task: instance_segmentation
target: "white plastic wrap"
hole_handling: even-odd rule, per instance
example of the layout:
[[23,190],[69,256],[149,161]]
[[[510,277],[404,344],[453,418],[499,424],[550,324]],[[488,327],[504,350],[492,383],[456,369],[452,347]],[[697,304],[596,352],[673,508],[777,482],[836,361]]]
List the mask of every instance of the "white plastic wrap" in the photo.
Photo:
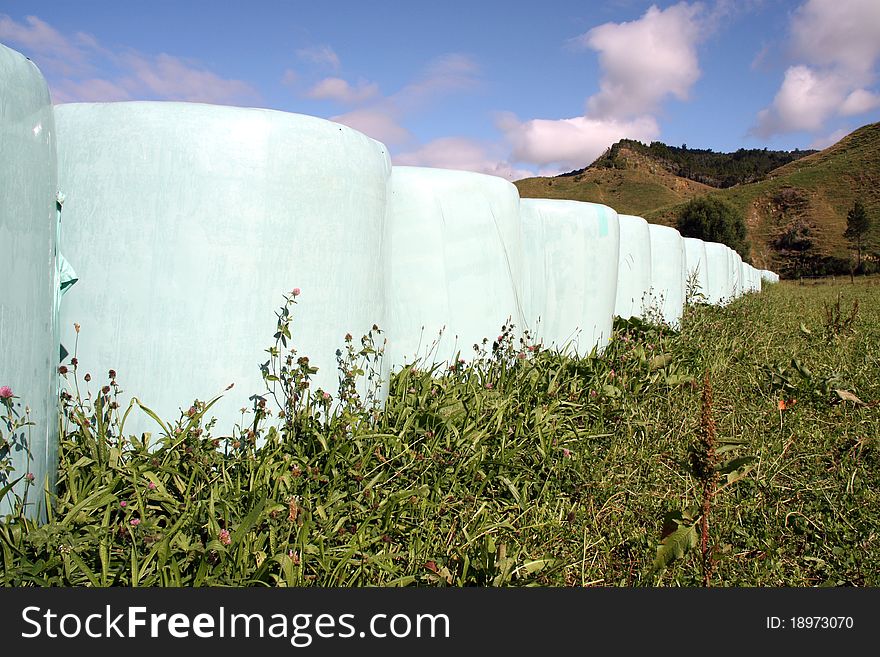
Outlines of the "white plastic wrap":
[[661,313],[664,321],[675,328],[679,325],[685,300],[685,250],[683,238],[675,228],[650,223],[652,288],[652,302]]
[[759,272],[754,267],[749,264],[746,264],[748,275],[749,289],[753,292],[761,292],[761,281]]
[[743,291],[742,284],[742,260],[740,255],[732,249],[729,249],[728,256],[730,261],[731,275],[731,298],[735,299],[742,295]]
[[[14,493],[21,497],[27,492],[26,514],[33,518],[42,513],[45,481],[54,484],[58,434],[57,401],[57,372],[59,349],[55,319],[56,288],[56,197],[57,187],[54,119],[47,85],[36,66],[19,53],[0,45],[0,261],[3,271],[0,287],[0,387],[4,400],[0,401],[0,415],[7,416],[11,411],[24,421],[26,406],[30,409],[29,420],[34,424],[11,433],[4,428],[5,445],[0,442],[0,459],[11,456],[14,471],[9,474],[10,481],[31,473],[34,481],[29,487],[24,478],[14,487]],[[0,505],[0,516],[12,510],[11,492]],[[0,489],[10,482],[0,477]]]
[[706,248],[706,244],[703,240],[695,238],[683,238],[685,248],[686,262],[686,284],[693,284],[692,294],[708,298],[708,265]]
[[402,166],[393,168],[386,224],[384,252],[386,303],[385,326],[388,342],[385,361],[389,369],[417,359],[441,363],[460,355],[465,361],[474,357],[473,345],[487,338],[490,345],[509,317],[520,331],[523,323],[520,289],[522,269],[519,199],[516,187],[503,178],[464,171]]
[[644,311],[644,303],[649,297],[651,285],[651,242],[648,224],[643,218],[630,215],[619,215],[620,237],[620,247],[617,282],[617,289],[614,314],[622,318],[641,317]]
[[[70,344],[73,321],[81,324],[78,353],[81,368],[101,384],[112,367],[127,395],[135,395],[164,418],[173,418],[195,398],[206,400],[236,384],[209,413],[218,417],[217,432],[227,435],[241,418],[239,408],[253,406],[248,396],[266,391],[258,366],[269,358],[264,350],[275,342],[276,312],[293,288],[302,290],[294,310],[291,345],[320,369],[310,385],[336,396],[338,381],[335,353],[348,331],[357,339],[382,319],[384,302],[381,251],[390,161],[383,145],[348,127],[317,118],[274,111],[181,103],[134,102],[126,103],[61,105],[56,108],[60,182],[68,197],[64,208],[66,257],[76,263],[80,281],[65,298],[63,330]],[[159,431],[158,426],[142,414],[132,413],[125,432]]]
[[527,322],[534,328],[537,338],[546,346],[583,356],[589,354],[595,346],[600,352],[610,340],[617,288],[620,234],[617,212],[604,205],[565,200],[523,199],[521,205],[524,262],[523,306]]
[[773,272],[769,270],[760,270],[761,281],[772,283],[775,283],[779,281],[779,276]]
[[709,293],[707,294],[708,302],[714,305],[724,305],[730,300],[732,281],[730,264],[729,249],[726,245],[715,242],[706,242],[705,246],[707,257],[708,285]]

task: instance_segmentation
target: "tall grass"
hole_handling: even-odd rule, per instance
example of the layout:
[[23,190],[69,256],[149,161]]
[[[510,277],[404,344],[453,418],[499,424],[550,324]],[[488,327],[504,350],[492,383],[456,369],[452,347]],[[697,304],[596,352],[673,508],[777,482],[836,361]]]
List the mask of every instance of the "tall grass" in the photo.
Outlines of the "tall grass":
[[[878,458],[880,379],[880,297],[875,279],[853,285],[805,286],[783,283],[720,308],[690,305],[678,332],[634,320],[617,323],[614,339],[603,354],[574,359],[517,338],[511,326],[474,361],[443,368],[410,364],[394,375],[383,409],[357,383],[378,371],[377,333],[347,342],[339,352],[340,388],[334,395],[304,386],[313,370],[291,347],[297,336],[290,328],[294,300],[287,297],[263,373],[267,385],[243,425],[221,432],[210,420],[211,402],[194,401],[176,422],[156,418],[158,439],[149,441],[124,433],[126,409],[119,406],[115,375],[93,389],[71,370],[64,399],[58,487],[47,509],[49,521],[40,525],[13,514],[0,527],[4,585],[147,586],[466,586],[702,585],[750,586],[879,585]],[[711,494],[712,537],[671,550],[663,519],[694,520],[706,497],[705,483],[692,471],[694,446],[706,425],[703,374],[711,380],[712,425],[717,444],[738,444],[756,459],[717,473],[723,494]],[[849,310],[857,298],[859,307],[843,332],[826,325],[828,303]]]

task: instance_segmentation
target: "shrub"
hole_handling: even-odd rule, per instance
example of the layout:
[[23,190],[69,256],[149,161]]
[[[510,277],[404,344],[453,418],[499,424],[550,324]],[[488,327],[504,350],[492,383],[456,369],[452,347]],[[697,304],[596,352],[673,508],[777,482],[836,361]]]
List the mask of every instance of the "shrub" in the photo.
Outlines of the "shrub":
[[701,239],[705,241],[725,244],[739,253],[745,261],[749,260],[750,245],[747,240],[745,223],[742,214],[732,205],[718,198],[708,196],[695,198],[683,206],[679,214],[676,227],[683,236]]

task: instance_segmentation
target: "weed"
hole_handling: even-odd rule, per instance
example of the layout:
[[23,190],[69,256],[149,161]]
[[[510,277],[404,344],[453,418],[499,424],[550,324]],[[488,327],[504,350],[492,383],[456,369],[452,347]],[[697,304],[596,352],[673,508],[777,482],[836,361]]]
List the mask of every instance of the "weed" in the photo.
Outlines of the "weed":
[[830,338],[847,334],[853,331],[855,321],[858,315],[859,305],[859,300],[855,299],[851,307],[848,311],[841,307],[841,302],[842,294],[838,292],[835,303],[823,302],[824,314],[825,321],[824,326],[826,336]]

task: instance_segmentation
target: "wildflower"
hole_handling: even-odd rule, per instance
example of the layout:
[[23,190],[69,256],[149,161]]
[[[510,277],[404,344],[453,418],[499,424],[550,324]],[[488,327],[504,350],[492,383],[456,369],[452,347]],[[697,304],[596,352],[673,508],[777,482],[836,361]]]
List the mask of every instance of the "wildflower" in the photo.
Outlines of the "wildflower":
[[149,482],[148,487],[149,490],[155,490],[157,486],[156,486],[155,482],[151,482],[153,481]]
[[493,389],[493,384],[491,383],[487,383],[485,386],[486,389]]
[[58,367],[58,371],[61,375],[65,375],[68,373],[68,369],[66,366],[62,365]]
[[110,379],[115,379],[116,377],[116,372],[114,369],[110,369],[108,373]]
[[13,397],[13,392],[10,386],[2,386],[0,389],[0,399],[9,399]]
[[86,382],[90,382],[91,381],[91,377],[90,373],[86,373],[84,377],[84,379]]
[[135,527],[137,527],[140,523],[141,522],[139,518],[133,518],[132,520],[131,518],[130,524]]
[[292,296],[294,296],[295,297],[300,295],[302,293],[301,292],[300,288],[297,287],[292,290]]
[[123,500],[124,501],[120,501],[120,507],[124,508],[127,506],[127,502]]
[[28,472],[25,476],[25,478],[28,482],[32,482],[35,480],[35,476],[32,472]]
[[526,354],[523,352],[519,352],[516,356],[520,359],[524,359],[526,358]]
[[566,458],[571,458],[572,454],[572,453],[569,449],[565,448],[564,447],[562,451],[563,453],[563,457]]
[[617,375],[616,374],[614,369],[611,369],[609,373],[609,377],[612,378],[613,378]]
[[777,405],[779,410],[782,411],[792,407],[796,403],[797,399],[790,399],[786,400],[779,400]]
[[74,323],[74,328],[76,333],[79,333],[80,331],[80,324],[76,323]]
[[219,533],[219,538],[220,542],[224,545],[229,545],[231,542],[231,538],[230,533],[227,529],[222,529]]
[[187,410],[187,415],[190,417],[194,416],[197,412],[196,407],[192,406]]
[[323,398],[325,401],[329,401],[331,399],[331,395],[329,393],[325,392],[323,394]]
[[353,339],[351,334],[350,333],[346,333],[345,338],[344,338],[346,342],[351,342],[352,340]]
[[78,365],[78,359],[74,357],[74,358],[71,359],[71,365],[75,367]]
[[108,395],[110,391],[110,387],[105,385],[105,386],[102,387],[102,393],[106,395],[107,393]]

